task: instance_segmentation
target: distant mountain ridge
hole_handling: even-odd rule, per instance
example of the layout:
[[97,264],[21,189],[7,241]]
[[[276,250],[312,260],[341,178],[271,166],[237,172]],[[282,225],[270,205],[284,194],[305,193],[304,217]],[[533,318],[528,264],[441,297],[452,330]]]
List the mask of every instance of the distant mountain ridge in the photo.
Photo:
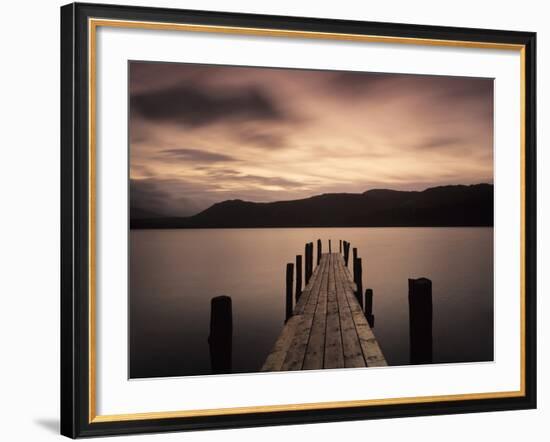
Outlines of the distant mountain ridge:
[[[423,191],[401,191],[385,189],[373,189],[360,194],[344,193],[324,194],[298,200],[258,203],[240,200],[229,200],[217,203],[192,217],[155,217],[143,218],[131,217],[130,227],[134,229],[161,228],[216,228],[317,227],[440,227],[463,226],[493,226],[493,184],[477,184],[475,185],[452,185],[429,188]],[[133,209],[130,213],[144,213],[138,209]]]

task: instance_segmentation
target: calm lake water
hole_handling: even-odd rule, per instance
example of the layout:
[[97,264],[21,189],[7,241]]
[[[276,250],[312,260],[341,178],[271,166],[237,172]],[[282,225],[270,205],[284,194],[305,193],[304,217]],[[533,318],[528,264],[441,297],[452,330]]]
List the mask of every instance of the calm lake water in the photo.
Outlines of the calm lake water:
[[349,240],[363,259],[363,286],[374,291],[373,312],[375,316],[374,332],[390,366],[409,364],[408,278],[428,277],[433,282],[433,361],[440,363],[487,361],[493,360],[493,228],[335,228],[273,229],[253,229],[131,230],[130,238],[130,377],[137,378],[211,374],[208,342],[211,298],[222,294],[231,296],[233,308],[233,373],[258,371],[283,327],[285,310],[285,268],[287,262],[294,262],[295,255],[304,253],[304,243],[321,238],[326,252],[331,238],[334,252],[340,239]]

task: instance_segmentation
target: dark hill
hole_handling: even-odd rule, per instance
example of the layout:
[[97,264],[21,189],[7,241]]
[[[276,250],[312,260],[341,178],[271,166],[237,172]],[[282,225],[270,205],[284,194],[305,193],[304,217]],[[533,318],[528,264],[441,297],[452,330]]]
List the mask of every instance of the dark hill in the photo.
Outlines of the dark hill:
[[493,186],[488,183],[468,186],[460,185],[435,187],[420,191],[402,191],[375,189],[359,194],[342,193],[317,195],[306,199],[265,203],[257,203],[239,200],[230,200],[218,203],[191,217],[183,218],[131,219],[131,228],[232,228],[267,227],[375,227],[420,226],[433,227],[456,226],[493,226]]

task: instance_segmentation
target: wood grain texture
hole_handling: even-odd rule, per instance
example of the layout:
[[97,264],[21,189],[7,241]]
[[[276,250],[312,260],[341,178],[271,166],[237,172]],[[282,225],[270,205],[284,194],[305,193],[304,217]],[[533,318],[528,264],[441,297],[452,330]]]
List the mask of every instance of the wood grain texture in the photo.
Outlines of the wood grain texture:
[[356,287],[340,253],[324,253],[294,309],[292,318],[287,322],[263,366],[261,371],[280,371],[331,368],[383,366],[387,364],[379,345],[359,303],[355,294]]

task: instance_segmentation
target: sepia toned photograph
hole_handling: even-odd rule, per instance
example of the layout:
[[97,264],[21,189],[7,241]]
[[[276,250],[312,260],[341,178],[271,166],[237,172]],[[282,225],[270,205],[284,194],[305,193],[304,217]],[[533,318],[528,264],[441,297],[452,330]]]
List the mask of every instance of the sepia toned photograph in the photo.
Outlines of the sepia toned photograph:
[[488,78],[129,61],[128,65],[129,87],[129,378],[146,378],[286,371],[491,362],[494,358],[493,171],[494,81]]
[[446,27],[443,15],[424,25],[413,17],[393,22],[360,21],[360,15],[321,17],[207,10],[73,3],[60,9],[60,203],[60,431],[70,438],[163,432],[232,429],[380,419],[535,409],[537,405],[537,126],[536,31],[499,29],[490,12],[463,27]]

